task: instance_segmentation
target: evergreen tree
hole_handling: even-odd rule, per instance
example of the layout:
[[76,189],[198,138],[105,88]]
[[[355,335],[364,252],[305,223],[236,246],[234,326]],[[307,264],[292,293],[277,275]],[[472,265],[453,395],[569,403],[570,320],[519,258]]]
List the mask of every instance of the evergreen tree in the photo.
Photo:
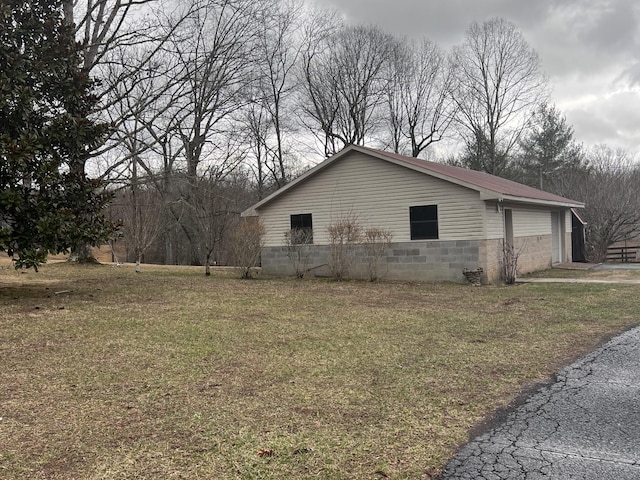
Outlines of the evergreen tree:
[[573,128],[567,124],[566,119],[553,105],[541,104],[536,111],[532,119],[531,128],[520,142],[521,154],[517,161],[518,181],[545,190],[556,190],[554,185],[558,178],[568,171],[583,168],[583,154],[581,146],[573,140]]
[[463,150],[459,157],[458,162],[459,166],[474,170],[486,172],[505,178],[511,178],[513,166],[508,153],[499,147],[491,147],[491,142],[482,131],[477,130],[474,134],[467,139]]
[[36,267],[46,260],[47,254],[64,252],[79,242],[95,243],[107,236],[112,228],[100,212],[108,200],[108,195],[99,191],[99,183],[69,167],[79,160],[86,159],[104,140],[109,126],[94,122],[89,117],[98,99],[92,94],[93,82],[81,69],[79,47],[74,38],[73,26],[64,24],[60,2],[55,0],[0,0],[0,250],[16,257],[15,267]]

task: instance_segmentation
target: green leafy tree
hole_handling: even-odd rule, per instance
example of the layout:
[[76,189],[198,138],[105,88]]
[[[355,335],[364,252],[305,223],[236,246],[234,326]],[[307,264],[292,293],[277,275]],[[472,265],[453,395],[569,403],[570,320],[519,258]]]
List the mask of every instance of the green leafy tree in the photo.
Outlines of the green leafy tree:
[[97,123],[88,118],[98,99],[92,94],[93,82],[80,68],[79,45],[75,42],[73,26],[64,25],[60,2],[53,0],[0,0],[0,150],[0,250],[17,257],[15,267],[37,267],[46,260],[47,254],[65,252],[73,245],[82,241],[94,244],[108,235],[113,228],[100,213],[109,198],[99,183],[69,167],[85,158],[103,142],[109,125]]

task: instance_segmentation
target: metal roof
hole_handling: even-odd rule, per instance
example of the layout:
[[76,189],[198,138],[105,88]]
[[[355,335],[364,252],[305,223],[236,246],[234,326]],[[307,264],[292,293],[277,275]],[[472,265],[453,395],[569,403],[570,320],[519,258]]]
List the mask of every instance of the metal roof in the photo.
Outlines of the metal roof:
[[275,192],[242,213],[244,215],[256,215],[254,211],[310,177],[354,151],[366,154],[382,160],[386,161],[475,190],[479,191],[483,200],[507,201],[579,208],[584,207],[584,203],[569,199],[487,173],[406,156],[362,146],[351,145],[327,159]]
[[468,169],[396,154],[366,147],[357,147],[358,150],[371,152],[377,156],[384,156],[425,171],[425,173],[435,173],[460,183],[465,184],[506,196],[532,200],[538,200],[548,202],[555,202],[564,204],[569,203],[573,206],[583,206],[582,202],[575,201],[503,178],[483,172]]

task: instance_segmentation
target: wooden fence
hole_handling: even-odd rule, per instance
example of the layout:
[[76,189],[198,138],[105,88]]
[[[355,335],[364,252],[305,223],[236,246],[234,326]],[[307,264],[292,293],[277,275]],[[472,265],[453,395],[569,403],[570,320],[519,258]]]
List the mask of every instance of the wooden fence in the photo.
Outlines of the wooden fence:
[[606,261],[609,262],[623,263],[636,262],[640,261],[638,258],[638,252],[640,249],[640,245],[627,245],[623,246],[610,246],[607,251]]

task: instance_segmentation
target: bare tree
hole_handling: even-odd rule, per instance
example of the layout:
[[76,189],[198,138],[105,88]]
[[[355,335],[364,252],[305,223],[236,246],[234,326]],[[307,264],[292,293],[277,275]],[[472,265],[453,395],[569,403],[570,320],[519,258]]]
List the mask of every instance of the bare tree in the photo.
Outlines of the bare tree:
[[250,104],[247,110],[245,119],[248,138],[255,161],[254,169],[259,198],[265,196],[269,187],[279,188],[291,179],[286,157],[290,154],[285,136],[294,129],[291,115],[293,95],[297,87],[297,81],[294,70],[298,62],[302,46],[300,39],[303,18],[301,0],[274,0],[270,8],[259,11],[258,32],[253,50],[255,66],[250,92]]
[[330,45],[330,39],[334,37],[343,26],[342,20],[335,11],[311,10],[306,19],[303,30],[302,38],[303,46],[298,73],[300,88],[298,99],[298,118],[300,122],[323,146],[325,156],[330,156],[332,151],[336,151],[335,140],[328,132],[332,131],[337,112],[330,101],[321,101],[325,98],[331,97],[331,93],[316,75],[315,63],[329,55]]
[[[118,198],[121,205],[120,211],[122,215],[122,231],[127,249],[133,252],[136,264],[136,272],[140,272],[144,254],[153,243],[163,228],[164,216],[164,210],[157,191],[150,184],[141,184],[134,172],[130,189],[122,191]],[[135,160],[132,164],[132,169],[137,169]]]
[[[227,183],[244,159],[242,140],[234,114],[247,104],[247,93],[252,65],[251,50],[256,34],[258,4],[249,0],[191,0],[182,6],[189,12],[186,18],[178,17],[179,26],[169,21],[167,27],[172,33],[163,50],[163,55],[174,73],[174,85],[161,100],[168,104],[168,108],[160,104],[159,125],[146,123],[146,131],[155,141],[155,147],[162,161],[164,199],[175,225],[190,246],[191,263],[205,263],[205,271],[209,275],[209,265],[219,250],[230,224],[237,216],[237,199],[228,194]],[[165,233],[165,243],[168,252],[174,242],[171,238],[173,229]]]
[[[137,48],[114,50],[109,57],[116,63],[115,67],[106,69],[114,86],[114,96],[120,96],[121,100],[110,107],[106,113],[116,127],[112,137],[112,148],[99,158],[106,162],[100,169],[103,177],[130,190],[132,194],[124,197],[134,211],[137,207],[135,193],[141,178],[144,189],[155,189],[156,208],[164,216],[160,224],[165,228],[154,234],[163,236],[167,262],[175,263],[175,235],[177,219],[172,215],[172,207],[180,198],[176,188],[171,188],[176,171],[176,163],[182,156],[182,146],[175,136],[176,124],[182,115],[181,106],[178,101],[184,91],[183,73],[174,57],[166,52],[158,53],[153,62],[148,62],[141,68],[127,76],[119,78],[121,65],[136,64],[129,57],[146,55]],[[130,229],[125,235],[139,236],[135,229]],[[135,216],[128,220],[131,225],[136,220]],[[135,240],[127,239],[129,244]]]
[[301,100],[301,107],[305,124],[318,138],[322,142],[325,156],[330,156],[349,144],[363,145],[379,128],[381,121],[379,107],[383,104],[388,83],[388,79],[383,68],[392,56],[394,38],[375,27],[357,27],[343,27],[335,35],[328,35],[319,42],[314,36],[307,40],[307,44],[302,59],[302,66],[304,93]]
[[142,18],[146,6],[158,2],[158,0],[62,0],[65,22],[75,25],[77,36],[83,47],[83,69],[87,72],[94,70],[103,60],[111,49],[125,45],[131,46],[143,42],[144,33],[150,33],[153,27]]
[[[100,172],[104,177],[125,184],[131,181],[131,165],[144,171],[145,178],[152,181],[171,215],[164,223],[172,227],[165,233],[168,258],[174,254],[170,233],[178,226],[192,248],[192,260],[212,254],[211,245],[219,246],[219,240],[213,232],[222,230],[211,227],[206,240],[199,234],[205,228],[201,221],[205,214],[198,207],[209,205],[211,211],[237,210],[237,204],[225,203],[226,196],[220,193],[225,176],[235,171],[243,155],[238,150],[239,135],[233,115],[248,102],[247,88],[254,59],[250,52],[255,45],[258,12],[266,3],[247,0],[191,0],[184,2],[165,0],[62,0],[67,22],[75,23],[78,37],[84,46],[83,59],[85,72],[102,79],[102,114],[109,116],[114,133],[108,147],[100,153]],[[200,180],[213,181],[216,186],[216,207],[203,198],[200,206],[196,200],[203,190]],[[71,166],[78,171],[88,170],[87,158]],[[187,178],[178,175],[184,165]],[[192,195],[188,192],[189,186],[196,188]],[[82,245],[76,251],[83,257]]]
[[[76,174],[86,174],[91,173],[95,176],[98,165],[94,160],[99,157],[108,167],[97,174],[108,178],[113,171],[128,164],[129,158],[123,158],[111,152],[120,146],[119,141],[124,135],[117,135],[123,122],[133,114],[122,107],[122,102],[126,100],[140,77],[138,73],[151,63],[170,35],[158,26],[156,19],[162,9],[155,15],[150,15],[152,7],[161,3],[170,4],[159,0],[61,0],[65,22],[75,26],[77,37],[82,46],[82,68],[85,74],[100,80],[100,109],[93,113],[102,118],[110,117],[113,135],[102,150],[94,152],[76,160],[69,168]],[[79,244],[73,249],[71,258],[80,261],[94,260],[89,245]],[[123,55],[123,51],[136,51],[139,55]],[[118,107],[119,117],[114,116],[113,106]]]
[[185,175],[180,185],[180,200],[173,206],[173,211],[177,218],[181,218],[180,226],[195,249],[200,250],[204,263],[206,276],[210,275],[210,265],[215,258],[229,228],[238,217],[241,209],[233,188],[234,173],[244,161],[243,152],[239,145],[230,142],[225,149],[224,158],[219,156],[215,165],[210,167],[201,175],[197,176]]
[[118,133],[120,149],[124,154],[121,160],[110,167],[105,173],[112,171],[126,161],[128,165],[127,171],[123,172],[126,189],[119,199],[123,204],[123,231],[128,249],[133,249],[136,263],[136,271],[140,272],[143,255],[163,229],[165,223],[164,192],[158,188],[158,182],[152,162],[148,157],[154,157],[154,138],[149,136],[145,125],[152,124],[156,117],[155,112],[150,106],[155,103],[149,97],[155,97],[154,78],[150,77],[148,82],[138,82],[134,91],[119,105],[131,113],[131,118],[123,120]]
[[453,121],[456,107],[451,94],[453,79],[452,70],[443,51],[433,42],[425,39],[418,43],[405,40],[397,43],[390,63],[389,86],[387,93],[388,116],[387,121],[391,140],[390,145],[394,152],[418,157],[429,145],[442,139]]
[[546,78],[542,73],[538,55],[528,44],[515,25],[503,19],[495,18],[480,24],[473,22],[467,32],[465,42],[460,46],[454,47],[451,56],[456,82],[454,97],[458,107],[457,123],[468,150],[466,163],[473,168],[499,175],[507,168],[510,156],[520,137],[526,123],[527,116],[541,101],[545,95]]
[[247,102],[243,93],[250,81],[250,55],[249,48],[255,35],[256,20],[255,3],[251,0],[210,0],[198,9],[194,9],[188,20],[173,41],[173,52],[184,73],[185,89],[181,98],[182,116],[176,124],[177,135],[182,143],[187,175],[196,178],[201,161],[209,155],[215,155],[219,142],[225,144],[224,138],[234,134],[231,119],[232,114]]
[[613,149],[605,145],[599,145],[587,152],[587,166],[565,171],[561,178],[557,179],[555,184],[558,192],[568,198],[584,202],[585,206],[583,215],[587,223],[586,231],[587,257],[594,262],[605,261],[608,247],[616,242],[640,235],[640,168],[626,150]]
[[277,172],[276,164],[272,163],[274,159],[269,142],[270,139],[273,135],[273,122],[261,100],[250,102],[246,109],[244,121],[244,128],[248,150],[253,160],[250,165],[250,169],[255,182],[257,200],[260,200],[270,193],[276,181],[274,177]]

